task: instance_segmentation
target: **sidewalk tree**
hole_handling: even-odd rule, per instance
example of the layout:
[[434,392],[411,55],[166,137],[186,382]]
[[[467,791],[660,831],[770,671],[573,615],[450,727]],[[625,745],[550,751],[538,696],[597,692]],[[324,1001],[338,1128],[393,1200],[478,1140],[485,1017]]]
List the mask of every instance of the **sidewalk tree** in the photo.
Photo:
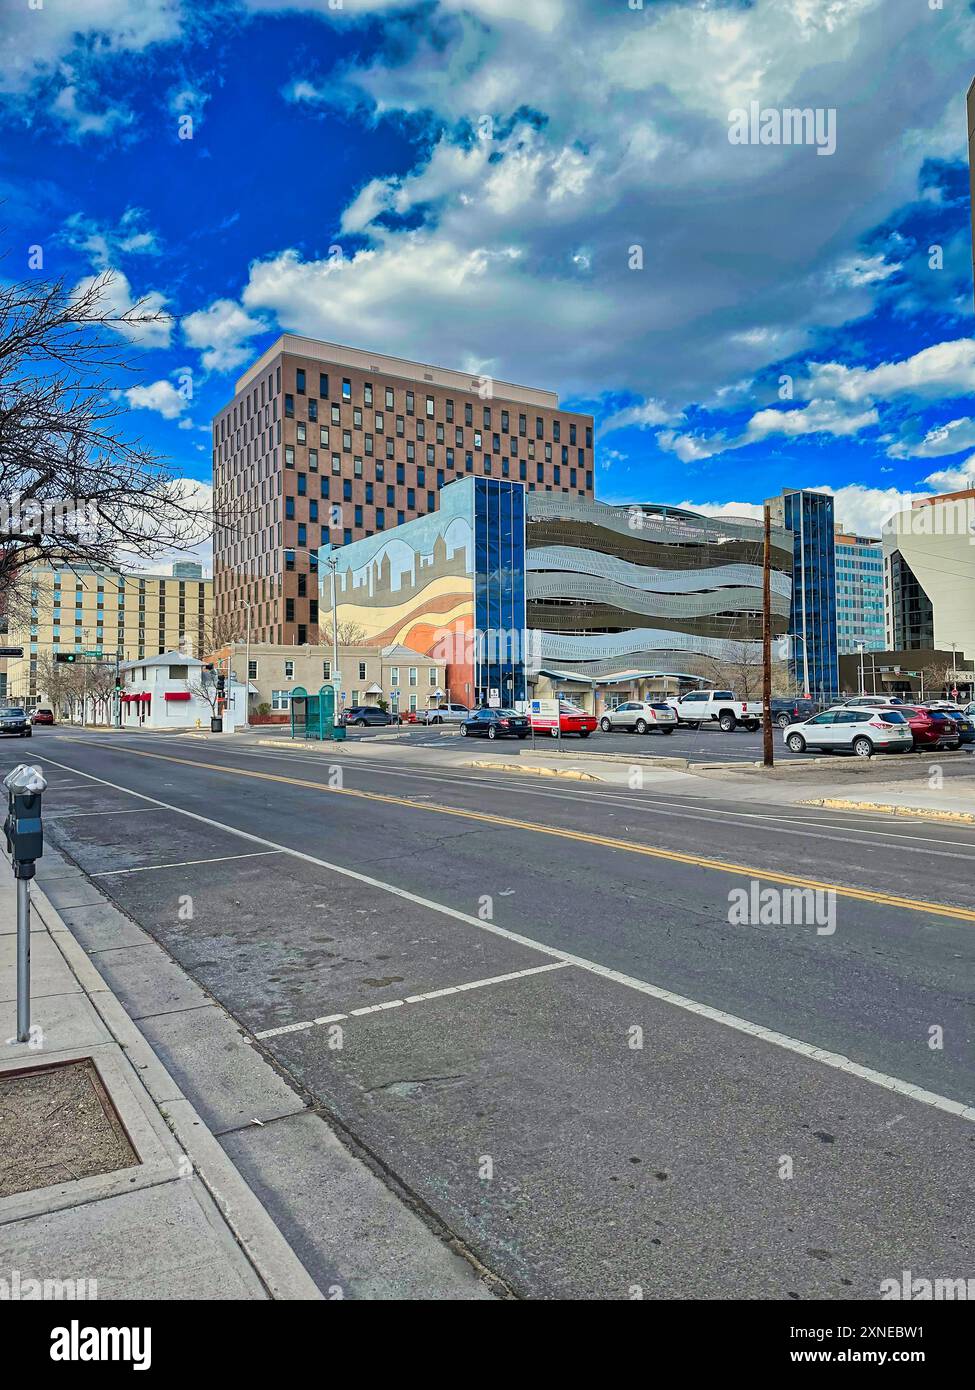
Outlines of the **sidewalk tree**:
[[16,603],[16,578],[35,561],[117,564],[124,555],[150,558],[162,548],[183,550],[205,539],[212,527],[211,514],[202,510],[196,485],[174,475],[171,465],[126,432],[128,409],[121,384],[136,371],[131,343],[168,316],[140,302],[121,313],[113,305],[113,276],[106,272],[70,291],[63,281],[0,283],[0,490],[4,513],[0,523],[0,592]]

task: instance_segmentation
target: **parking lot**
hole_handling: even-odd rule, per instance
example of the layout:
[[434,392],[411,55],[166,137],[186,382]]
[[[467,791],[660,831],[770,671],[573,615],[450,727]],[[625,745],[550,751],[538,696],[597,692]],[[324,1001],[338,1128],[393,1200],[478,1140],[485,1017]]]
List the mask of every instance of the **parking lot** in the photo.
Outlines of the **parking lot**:
[[[678,728],[669,736],[651,733],[641,736],[624,732],[604,733],[598,730],[585,739],[569,734],[561,744],[575,756],[599,756],[608,753],[638,753],[642,756],[675,757],[698,763],[734,762],[749,763],[763,760],[763,732],[750,733],[742,727],[727,735],[716,728],[703,727],[697,730]],[[347,730],[348,740],[406,743],[410,746],[453,749],[460,737],[458,728],[406,724],[402,726],[356,728]],[[530,741],[476,739],[472,745],[480,749],[510,750],[512,744],[522,749],[534,747],[550,751],[558,742],[547,733],[537,732]],[[774,729],[774,754],[776,761],[806,761],[812,756],[829,756],[849,760],[850,754],[794,754],[785,746],[781,729]],[[947,765],[957,763],[970,770],[970,750],[975,744],[958,750],[940,753]],[[280,737],[289,738],[289,733],[282,731]]]

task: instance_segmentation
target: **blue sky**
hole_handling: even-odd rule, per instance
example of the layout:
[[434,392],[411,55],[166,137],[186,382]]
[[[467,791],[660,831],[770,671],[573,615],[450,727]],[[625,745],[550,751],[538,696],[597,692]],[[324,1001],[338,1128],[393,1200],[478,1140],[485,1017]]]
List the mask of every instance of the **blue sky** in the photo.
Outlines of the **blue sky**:
[[[964,96],[975,66],[975,13],[954,0],[694,0],[86,0],[0,1],[0,175],[7,277],[25,275],[31,247],[43,248],[43,273],[74,283],[109,269],[118,305],[142,298],[174,315],[133,342],[137,372],[121,383],[137,430],[186,477],[209,481],[208,423],[248,361],[284,329],[552,388],[597,418],[597,493],[607,501],[650,500],[741,510],[786,485],[833,488],[841,520],[874,531],[904,496],[975,484],[975,357]],[[803,107],[833,114],[836,152],[819,155],[814,144],[732,144],[731,115],[754,101],[761,112]]]

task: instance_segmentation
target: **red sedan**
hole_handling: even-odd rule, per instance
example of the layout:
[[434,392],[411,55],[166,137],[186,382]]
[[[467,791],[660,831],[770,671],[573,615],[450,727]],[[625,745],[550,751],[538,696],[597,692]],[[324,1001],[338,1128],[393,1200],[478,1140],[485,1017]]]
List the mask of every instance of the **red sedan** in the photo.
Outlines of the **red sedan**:
[[543,717],[534,719],[532,723],[536,732],[548,732],[553,738],[562,735],[576,735],[582,738],[586,738],[599,727],[596,718],[578,707],[564,701],[560,705],[559,728],[555,728],[553,719]]
[[899,705],[897,709],[909,723],[913,737],[915,748],[927,747],[938,748],[956,748],[960,746],[960,733],[954,722],[942,712],[922,707]]

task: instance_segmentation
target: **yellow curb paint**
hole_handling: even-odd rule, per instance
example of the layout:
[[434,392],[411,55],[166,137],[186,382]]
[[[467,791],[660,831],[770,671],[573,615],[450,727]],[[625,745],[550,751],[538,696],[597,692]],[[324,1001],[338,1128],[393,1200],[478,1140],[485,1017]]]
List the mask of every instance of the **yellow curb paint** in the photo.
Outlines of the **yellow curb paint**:
[[877,812],[903,817],[924,819],[941,822],[965,824],[975,824],[975,813],[949,811],[932,808],[926,808],[858,801],[834,798],[803,801],[797,804],[822,807],[829,809]]
[[386,794],[334,787],[310,780],[203,762],[125,747],[126,754],[244,778],[297,786],[333,796],[344,796],[378,803],[396,805],[413,811],[446,815],[612,849],[621,852],[683,864],[718,872],[835,893],[839,897],[975,923],[975,909],[935,903],[809,879],[794,875],[659,848],[638,843],[500,815],[417,801]]
[[594,782],[603,781],[593,774],[575,769],[560,769],[522,765],[513,765],[484,760],[470,762],[469,767],[496,770],[517,774],[524,774]]

